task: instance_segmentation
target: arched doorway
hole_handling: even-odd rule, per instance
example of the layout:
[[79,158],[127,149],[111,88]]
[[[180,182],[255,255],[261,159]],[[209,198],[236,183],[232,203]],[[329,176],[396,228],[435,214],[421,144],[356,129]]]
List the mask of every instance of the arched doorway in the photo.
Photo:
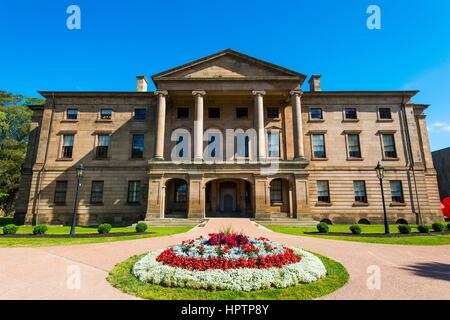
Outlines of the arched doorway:
[[205,190],[205,211],[206,217],[239,217],[246,218],[253,217],[253,212],[252,189],[251,184],[247,181],[240,179],[220,179],[207,182]]
[[186,180],[180,179],[172,179],[166,182],[165,195],[165,218],[187,218],[188,208],[188,184]]

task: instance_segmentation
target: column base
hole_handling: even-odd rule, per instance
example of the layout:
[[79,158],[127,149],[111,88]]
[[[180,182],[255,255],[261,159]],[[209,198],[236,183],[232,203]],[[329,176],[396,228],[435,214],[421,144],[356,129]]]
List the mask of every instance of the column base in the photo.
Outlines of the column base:
[[164,157],[160,156],[155,156],[151,159],[154,161],[164,161]]

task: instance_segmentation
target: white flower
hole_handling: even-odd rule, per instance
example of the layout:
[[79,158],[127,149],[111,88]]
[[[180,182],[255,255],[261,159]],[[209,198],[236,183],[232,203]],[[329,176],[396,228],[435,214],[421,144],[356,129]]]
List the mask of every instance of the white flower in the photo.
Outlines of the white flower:
[[293,248],[295,254],[302,256],[301,261],[297,263],[286,265],[280,268],[255,269],[247,268],[222,270],[218,269],[213,269],[202,271],[184,269],[162,264],[156,261],[157,256],[164,250],[159,250],[151,252],[135,263],[132,272],[140,281],[160,285],[171,287],[185,287],[194,289],[227,290],[248,291],[272,288],[284,288],[302,283],[309,283],[317,280],[323,277],[327,274],[327,270],[320,259],[314,255],[301,249]]

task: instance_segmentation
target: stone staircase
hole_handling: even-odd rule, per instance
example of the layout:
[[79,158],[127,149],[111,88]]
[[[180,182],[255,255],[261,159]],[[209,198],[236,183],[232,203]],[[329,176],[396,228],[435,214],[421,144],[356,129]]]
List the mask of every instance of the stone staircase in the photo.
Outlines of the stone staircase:
[[319,222],[309,217],[295,218],[279,217],[274,218],[261,220],[259,219],[251,219],[255,222],[264,226],[274,226],[295,227],[316,227],[316,226]]
[[[162,219],[148,219],[144,221],[139,221],[145,223],[150,226],[157,227],[177,227],[181,226],[192,227],[199,225],[204,225],[207,221],[207,219],[196,219],[176,218],[166,218]],[[135,227],[136,223],[132,226]]]

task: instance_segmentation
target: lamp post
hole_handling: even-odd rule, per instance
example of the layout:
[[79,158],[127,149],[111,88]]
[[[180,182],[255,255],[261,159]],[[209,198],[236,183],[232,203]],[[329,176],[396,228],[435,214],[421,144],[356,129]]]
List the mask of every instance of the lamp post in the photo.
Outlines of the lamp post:
[[72,223],[70,233],[71,237],[75,235],[75,230],[77,222],[77,213],[78,201],[79,191],[81,184],[81,179],[84,171],[84,167],[82,163],[81,163],[76,166],[76,171],[77,181],[75,199],[73,212],[72,219]]
[[388,235],[390,234],[386,207],[384,194],[383,183],[384,173],[385,169],[381,164],[379,161],[375,169],[379,180],[380,184],[382,199],[384,215],[384,220],[385,234]]

